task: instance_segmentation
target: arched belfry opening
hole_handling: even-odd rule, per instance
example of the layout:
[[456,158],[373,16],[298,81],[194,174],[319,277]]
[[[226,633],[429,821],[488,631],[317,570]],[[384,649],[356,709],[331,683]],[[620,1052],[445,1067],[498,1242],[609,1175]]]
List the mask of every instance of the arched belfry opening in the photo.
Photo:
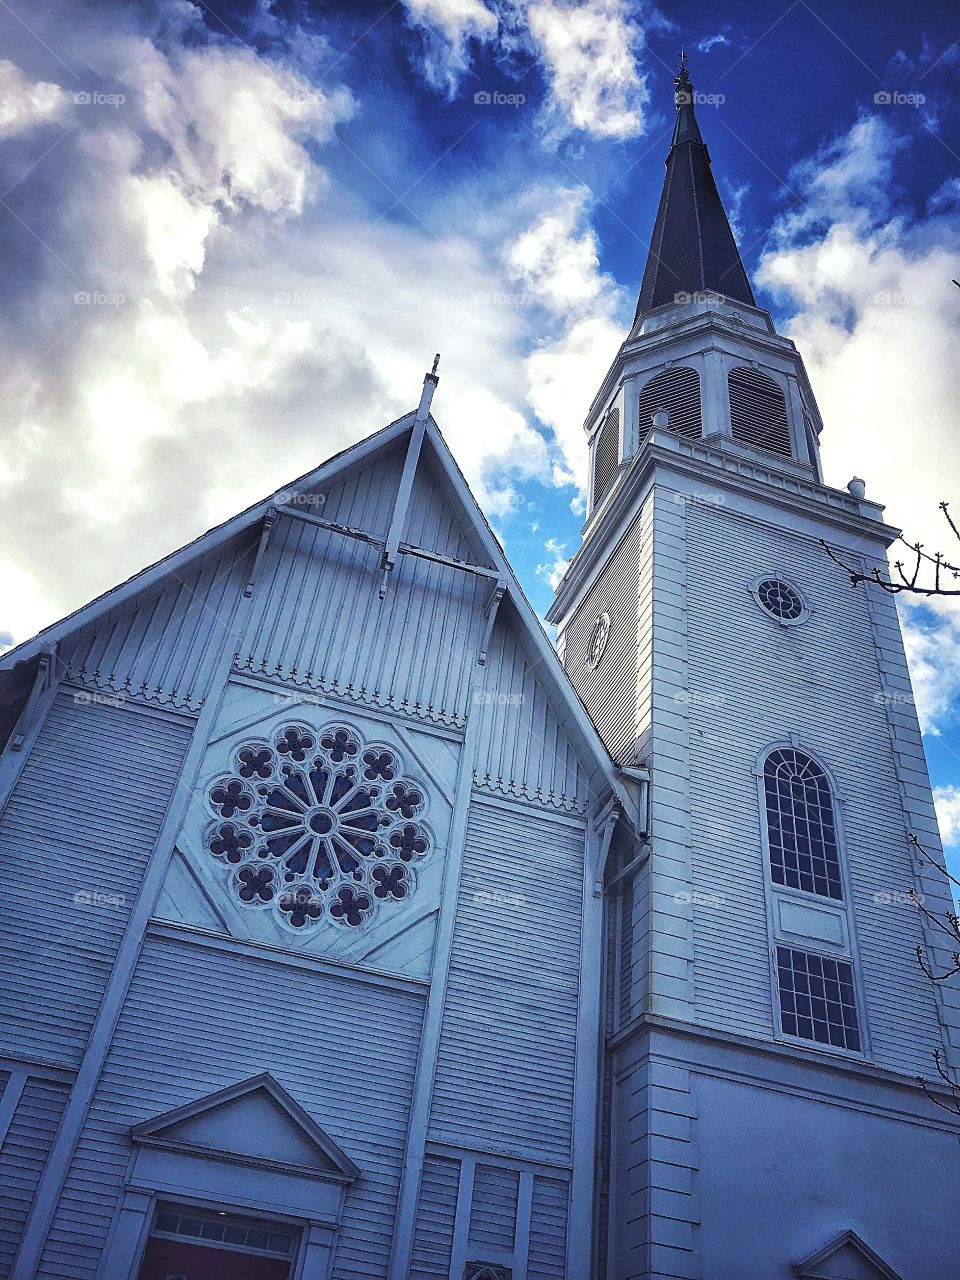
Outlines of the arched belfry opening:
[[732,435],[734,440],[746,445],[789,458],[792,454],[791,440],[785,395],[779,385],[769,376],[749,367],[737,367],[729,372],[728,381]]
[[594,451],[593,476],[593,506],[598,505],[611,487],[620,463],[620,413],[618,408],[612,408],[598,433]]
[[652,427],[653,414],[664,409],[668,415],[668,429],[682,436],[690,438],[700,438],[702,434],[700,378],[696,369],[685,365],[668,369],[658,374],[642,387],[639,398],[639,432],[641,444],[646,439]]

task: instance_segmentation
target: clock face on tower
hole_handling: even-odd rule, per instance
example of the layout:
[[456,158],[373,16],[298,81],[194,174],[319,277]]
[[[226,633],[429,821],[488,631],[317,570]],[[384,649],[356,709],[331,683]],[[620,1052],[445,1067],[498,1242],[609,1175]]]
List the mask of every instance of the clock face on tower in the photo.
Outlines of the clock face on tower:
[[608,641],[610,626],[610,621],[608,613],[601,613],[595,622],[590,638],[588,650],[588,662],[591,669],[596,668],[603,656]]

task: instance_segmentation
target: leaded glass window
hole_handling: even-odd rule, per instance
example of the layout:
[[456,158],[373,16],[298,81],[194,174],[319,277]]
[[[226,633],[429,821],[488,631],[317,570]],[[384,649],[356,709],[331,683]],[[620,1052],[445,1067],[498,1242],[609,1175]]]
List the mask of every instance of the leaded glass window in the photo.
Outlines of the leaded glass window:
[[804,612],[804,603],[798,592],[782,579],[768,578],[760,582],[756,590],[757,597],[764,608],[774,616],[783,621],[791,622],[800,620]]
[[415,888],[415,866],[431,853],[431,836],[423,820],[426,804],[424,789],[406,777],[400,756],[389,746],[366,742],[357,730],[335,723],[318,732],[299,723],[281,727],[270,740],[247,741],[234,752],[233,772],[213,782],[206,800],[214,818],[204,835],[208,851],[231,870],[230,884],[237,900],[247,907],[271,910],[286,927],[307,931],[326,918],[340,926],[359,927],[381,910],[408,897]]
[[787,1034],[849,1050],[859,1051],[861,1046],[851,964],[836,959],[781,946],[776,948],[782,1029]]
[[829,782],[823,770],[809,757],[795,749],[780,749],[769,754],[764,766],[764,782],[771,875],[775,883],[838,900],[843,896],[833,799]]

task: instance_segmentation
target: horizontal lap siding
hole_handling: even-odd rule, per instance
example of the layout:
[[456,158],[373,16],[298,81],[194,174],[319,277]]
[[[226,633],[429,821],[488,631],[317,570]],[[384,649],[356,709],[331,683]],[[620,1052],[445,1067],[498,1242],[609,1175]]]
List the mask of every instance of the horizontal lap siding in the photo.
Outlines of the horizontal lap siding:
[[19,1054],[74,1065],[79,1062],[119,943],[168,803],[189,739],[189,727],[131,709],[80,703],[66,692],[55,700],[0,820],[0,881],[4,907],[0,921],[0,962],[6,975],[6,997],[0,1008],[0,1024],[6,1044]]
[[[690,574],[689,620],[691,757],[696,891],[720,897],[720,904],[695,905],[698,1009],[705,1022],[751,1031],[769,1032],[771,999],[764,902],[765,869],[761,847],[761,820],[754,771],[756,755],[764,745],[797,730],[801,742],[835,774],[843,799],[841,811],[873,1056],[880,1064],[912,1074],[930,1071],[930,1054],[938,1039],[934,995],[915,958],[914,949],[922,940],[916,909],[883,902],[883,895],[903,893],[913,878],[872,627],[865,593],[852,591],[842,573],[834,572],[818,543],[693,504],[687,507]],[[749,594],[748,585],[755,575],[773,569],[785,574],[815,605],[807,622],[785,629],[766,617]]]
[[520,1177],[517,1171],[479,1164],[475,1171],[469,1233],[469,1243],[481,1249],[487,1246],[512,1251],[515,1241]]
[[35,1077],[27,1079],[12,1121],[0,1151],[0,1278],[7,1277],[10,1273],[18,1244],[48,1155],[63,1112],[69,1091],[66,1085]]
[[459,1160],[428,1154],[425,1160],[420,1190],[409,1280],[449,1280],[457,1209],[460,1169]]
[[[638,730],[638,648],[640,597],[640,549],[641,519],[639,515],[615,550],[592,590],[564,628],[564,664],[572,682],[615,760],[633,766]],[[589,663],[590,641],[597,618],[602,612],[609,615],[610,627],[606,650],[599,664],[593,669]]]
[[567,1225],[568,1185],[565,1181],[537,1175],[534,1180],[527,1280],[567,1280],[565,1265]]
[[577,1013],[583,862],[583,830],[532,811],[485,804],[475,796],[469,821],[432,1115],[433,1128],[483,1150],[506,1144],[545,1158],[569,1159]]
[[394,1228],[394,1214],[422,1016],[421,996],[181,943],[148,938],[64,1192],[39,1273],[46,1280],[85,1280],[93,1277],[130,1158],[129,1126],[263,1071],[270,1071],[361,1167],[362,1177],[348,1191],[333,1280],[384,1280]]

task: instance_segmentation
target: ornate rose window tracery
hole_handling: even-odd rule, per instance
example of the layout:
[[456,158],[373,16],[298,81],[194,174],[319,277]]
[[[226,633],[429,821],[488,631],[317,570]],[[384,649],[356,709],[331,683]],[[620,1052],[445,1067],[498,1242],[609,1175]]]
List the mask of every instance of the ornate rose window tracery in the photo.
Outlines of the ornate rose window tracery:
[[340,926],[359,927],[386,905],[409,897],[415,886],[414,866],[431,852],[431,837],[422,820],[426,805],[423,788],[404,776],[402,762],[392,747],[367,743],[358,731],[335,723],[319,732],[293,723],[277,730],[269,742],[259,740],[243,744],[234,752],[233,771],[214,782],[207,794],[207,805],[214,817],[205,834],[206,849],[218,860],[232,867],[231,886],[237,900],[247,907],[273,910],[284,925],[297,930],[309,929],[326,917]]

